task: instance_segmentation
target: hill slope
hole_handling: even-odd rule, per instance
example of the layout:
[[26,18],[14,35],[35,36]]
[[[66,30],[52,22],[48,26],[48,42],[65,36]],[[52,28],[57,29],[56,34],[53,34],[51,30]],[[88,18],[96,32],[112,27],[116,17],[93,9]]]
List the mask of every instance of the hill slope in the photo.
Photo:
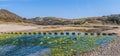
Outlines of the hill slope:
[[16,14],[4,9],[0,9],[0,21],[3,22],[11,22],[22,23],[20,22],[25,23],[34,23],[30,21],[17,15]]
[[61,18],[53,17],[46,17],[40,18],[42,17],[38,17],[30,19],[37,24],[40,25],[67,25],[72,23],[72,21],[68,19]]
[[44,25],[80,25],[88,23],[87,24],[93,23],[91,24],[111,24],[115,25],[113,24],[120,25],[120,15],[119,14],[115,14],[115,15],[104,16],[98,17],[93,17],[85,18],[71,19],[60,18],[52,17],[46,17],[40,18],[42,17],[38,17],[31,19],[31,20],[37,24]]
[[112,15],[99,17],[97,19],[104,21],[105,23],[112,24],[116,24],[120,25],[120,14],[114,14]]
[[91,24],[120,24],[120,14],[116,14],[107,16],[95,17],[85,18],[71,19],[62,18],[52,17],[38,17],[30,19],[26,19],[21,17],[17,15],[16,14],[4,9],[0,9],[0,21],[7,22],[18,22],[22,23],[20,22],[29,23],[34,23],[40,25],[80,25],[88,23],[87,24],[93,23]]

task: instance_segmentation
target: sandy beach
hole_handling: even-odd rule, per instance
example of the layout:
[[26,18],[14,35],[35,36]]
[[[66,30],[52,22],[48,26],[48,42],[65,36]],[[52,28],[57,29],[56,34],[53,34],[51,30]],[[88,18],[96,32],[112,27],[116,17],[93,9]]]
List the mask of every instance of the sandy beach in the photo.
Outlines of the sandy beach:
[[82,27],[66,26],[58,25],[51,26],[53,25],[45,25],[47,26],[43,25],[36,25],[22,24],[0,24],[0,32],[34,32],[41,31],[39,32],[53,31],[93,31],[98,30],[96,31],[101,31],[101,29],[94,28]]
[[30,30],[37,29],[37,26],[33,26],[29,25],[30,26],[26,25],[14,24],[0,24],[0,32],[13,32],[24,31],[28,30],[29,31]]

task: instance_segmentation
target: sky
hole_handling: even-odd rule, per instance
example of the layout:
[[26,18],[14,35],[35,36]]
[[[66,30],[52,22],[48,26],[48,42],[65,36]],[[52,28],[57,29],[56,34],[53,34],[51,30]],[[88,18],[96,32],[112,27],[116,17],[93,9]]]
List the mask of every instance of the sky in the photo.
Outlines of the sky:
[[120,14],[120,0],[0,0],[0,9],[6,9],[17,14],[18,15],[22,17],[30,18],[39,17],[45,17],[47,16],[58,17],[71,19],[76,18],[81,18],[90,17],[101,16],[115,14]]

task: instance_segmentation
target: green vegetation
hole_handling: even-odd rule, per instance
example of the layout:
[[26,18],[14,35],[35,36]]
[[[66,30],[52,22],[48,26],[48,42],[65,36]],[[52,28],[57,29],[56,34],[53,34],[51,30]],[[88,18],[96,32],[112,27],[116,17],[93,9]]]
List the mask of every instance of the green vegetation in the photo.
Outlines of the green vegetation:
[[18,47],[29,46],[34,46],[38,45],[44,48],[50,48],[51,54],[49,53],[44,54],[43,56],[51,56],[49,55],[56,56],[68,56],[75,55],[83,53],[85,53],[92,50],[92,49],[97,47],[101,45],[99,44],[103,44],[111,40],[113,40],[109,38],[108,40],[106,36],[96,36],[98,37],[91,36],[78,36],[73,38],[73,37],[68,36],[64,37],[48,36],[32,35],[25,35],[21,34],[23,35],[17,34],[2,34],[4,35],[0,35],[0,45],[10,44],[13,45],[17,45]]
[[107,23],[112,24],[116,24],[120,25],[120,14],[116,15],[104,16],[100,18],[101,20],[106,22]]
[[46,40],[46,39],[44,40],[48,41],[49,44],[47,44],[48,46],[50,44],[51,46],[51,44],[54,45],[56,46],[53,46],[50,48],[53,56],[67,56],[76,55],[81,53],[85,53],[93,49],[94,48],[98,47],[100,45],[96,44],[96,40],[104,38],[107,38],[104,36],[99,36],[95,38],[91,36],[78,36],[77,38],[73,38],[67,37],[63,38],[63,37],[51,40],[51,41]]
[[[16,38],[24,35],[22,34],[3,34],[1,35],[0,36],[0,45],[9,44],[7,43],[11,44],[10,38],[11,40]],[[15,40],[13,40],[13,41],[14,41]]]

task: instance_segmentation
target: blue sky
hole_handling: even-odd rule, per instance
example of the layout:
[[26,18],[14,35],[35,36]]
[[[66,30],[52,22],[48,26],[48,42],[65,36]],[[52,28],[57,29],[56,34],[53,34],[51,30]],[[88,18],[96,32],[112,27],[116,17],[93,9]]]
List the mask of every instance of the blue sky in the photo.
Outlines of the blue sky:
[[52,16],[66,18],[82,18],[87,17],[100,16],[114,14],[120,14],[120,0],[0,0],[0,9],[6,9],[19,15],[23,17],[30,18],[37,17],[41,17]]

